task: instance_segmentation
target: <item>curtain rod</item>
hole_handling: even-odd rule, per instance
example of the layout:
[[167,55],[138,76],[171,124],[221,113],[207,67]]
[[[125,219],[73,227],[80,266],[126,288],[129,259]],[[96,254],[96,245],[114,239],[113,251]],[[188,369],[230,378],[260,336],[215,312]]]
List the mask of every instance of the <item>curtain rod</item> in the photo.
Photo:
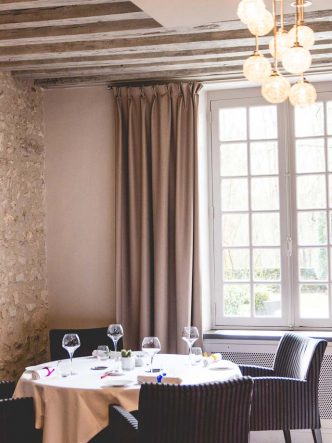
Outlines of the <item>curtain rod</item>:
[[124,87],[128,86],[133,87],[140,87],[158,85],[170,84],[173,83],[173,84],[190,83],[196,82],[200,83],[202,81],[198,80],[167,80],[159,79],[161,80],[141,81],[143,82],[136,81],[112,82],[108,83],[108,89],[112,89],[114,87]]

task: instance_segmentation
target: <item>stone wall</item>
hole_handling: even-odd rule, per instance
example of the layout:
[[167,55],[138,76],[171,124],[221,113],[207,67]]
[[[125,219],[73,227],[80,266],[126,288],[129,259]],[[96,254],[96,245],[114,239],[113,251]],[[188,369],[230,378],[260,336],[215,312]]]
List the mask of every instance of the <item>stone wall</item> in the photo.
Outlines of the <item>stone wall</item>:
[[8,74],[0,73],[0,317],[0,379],[9,378],[13,379],[18,377],[25,366],[45,361],[47,354],[47,309],[46,264],[44,218],[44,148],[42,91],[29,82],[20,82],[15,80]]

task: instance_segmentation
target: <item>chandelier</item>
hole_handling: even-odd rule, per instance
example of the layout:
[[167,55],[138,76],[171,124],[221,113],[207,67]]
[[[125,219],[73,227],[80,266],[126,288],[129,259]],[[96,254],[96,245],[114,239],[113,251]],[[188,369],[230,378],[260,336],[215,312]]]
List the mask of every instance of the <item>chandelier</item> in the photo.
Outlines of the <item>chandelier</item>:
[[[267,10],[263,0],[241,0],[238,6],[237,14],[241,21],[248,26],[249,31],[256,37],[256,47],[252,55],[244,62],[243,71],[246,78],[251,82],[262,84],[262,95],[269,103],[283,103],[288,97],[292,105],[301,107],[312,104],[317,100],[316,88],[305,79],[304,74],[311,66],[312,58],[309,50],[313,47],[315,40],[314,31],[304,23],[304,7],[312,3],[307,0],[297,0],[291,5],[295,7],[295,25],[287,32],[284,28],[284,9],[283,0],[278,0],[280,10],[277,11],[277,0],[273,0],[273,9],[272,13]],[[273,59],[273,67],[259,50],[259,37],[269,34],[273,29],[273,36],[269,44],[269,49]],[[280,73],[279,66],[280,64],[286,72],[299,76],[299,80],[292,86],[287,78]],[[280,17],[279,26],[277,18],[278,11]]]

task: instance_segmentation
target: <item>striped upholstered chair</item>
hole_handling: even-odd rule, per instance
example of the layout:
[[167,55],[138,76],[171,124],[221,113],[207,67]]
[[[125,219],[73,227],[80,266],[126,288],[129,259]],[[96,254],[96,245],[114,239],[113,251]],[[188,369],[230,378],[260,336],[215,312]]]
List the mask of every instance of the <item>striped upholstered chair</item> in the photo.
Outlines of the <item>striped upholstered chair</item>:
[[276,355],[273,368],[268,368],[244,365],[240,366],[242,374],[253,376],[254,386],[251,419],[251,430],[255,431],[270,430],[283,430],[285,443],[291,443],[290,429],[311,429],[315,443],[322,443],[318,399],[318,388],[320,369],[327,341],[315,339],[292,333],[286,333],[280,341]]
[[21,443],[25,442],[30,443],[41,443],[42,439],[42,432],[35,429],[35,417],[33,399],[31,398],[22,398],[12,399],[16,383],[7,381],[0,381],[0,443]]
[[115,443],[242,443],[247,443],[249,439],[249,418],[253,384],[251,377],[245,377],[221,383],[210,383],[198,385],[162,385],[144,384],[141,388],[139,402],[139,410],[135,415],[139,420],[119,406],[110,406],[110,442]]

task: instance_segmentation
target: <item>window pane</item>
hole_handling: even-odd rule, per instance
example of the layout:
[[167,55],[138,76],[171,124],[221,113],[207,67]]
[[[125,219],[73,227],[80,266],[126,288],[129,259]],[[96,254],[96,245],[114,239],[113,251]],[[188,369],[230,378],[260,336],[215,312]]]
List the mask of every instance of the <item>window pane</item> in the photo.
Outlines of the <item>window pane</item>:
[[325,284],[312,284],[307,284],[303,285],[300,285],[300,318],[329,318],[328,286]]
[[275,281],[279,281],[281,276],[280,251],[279,249],[253,249],[253,268],[254,280],[261,280],[265,281],[268,280]]
[[248,210],[248,181],[245,177],[240,179],[223,179],[221,189],[221,205],[223,211],[227,211]]
[[245,107],[244,107],[240,108],[225,108],[219,110],[219,137],[220,141],[224,141],[245,140],[247,137],[246,109]]
[[255,310],[255,316],[274,317],[281,317],[281,288],[279,284],[262,285],[254,284]]
[[246,284],[236,284],[227,284],[223,285],[224,305],[224,316],[233,316],[250,317],[250,286]]
[[328,170],[331,171],[332,171],[332,138],[328,138],[327,142],[328,148]]
[[302,140],[298,140],[296,143],[296,169],[298,173],[317,172],[325,172],[325,160],[324,143],[324,139],[306,139]]
[[296,137],[304,137],[319,136],[324,134],[324,114],[323,103],[319,102],[312,105],[301,108],[299,107],[295,108],[295,131]]
[[311,212],[302,212],[298,213],[298,241],[299,245],[315,245],[326,244],[327,240],[327,232],[326,213],[322,211],[313,211]]
[[247,164],[247,147],[246,143],[230,143],[228,144],[222,144],[220,148],[220,172],[221,176],[236,176],[247,175],[248,171]]
[[276,246],[280,244],[280,240],[279,213],[262,213],[258,214],[252,214],[252,241],[254,246]]
[[307,175],[305,176],[297,176],[297,205],[298,209],[305,209],[326,208],[326,194],[325,175]]
[[251,172],[252,175],[267,175],[278,174],[278,147],[277,142],[256,142],[250,144],[250,150]]
[[277,177],[273,178],[253,178],[251,181],[251,200],[252,210],[279,210],[279,186]]
[[332,135],[332,101],[330,101],[326,103],[327,109],[327,133],[328,135]]
[[328,178],[329,182],[329,206],[331,209],[332,205],[332,174],[329,174]]
[[231,280],[243,280],[245,281],[250,279],[250,262],[249,249],[223,249],[223,268],[224,280],[228,281]]
[[250,107],[249,115],[250,117],[250,139],[276,139],[277,137],[278,126],[277,121],[277,110],[276,106],[264,106]]
[[224,246],[249,246],[249,234],[248,221],[249,219],[248,214],[226,214],[222,216],[222,242]]
[[316,280],[323,281],[328,279],[328,256],[326,248],[299,248],[299,275],[301,281],[314,281]]

